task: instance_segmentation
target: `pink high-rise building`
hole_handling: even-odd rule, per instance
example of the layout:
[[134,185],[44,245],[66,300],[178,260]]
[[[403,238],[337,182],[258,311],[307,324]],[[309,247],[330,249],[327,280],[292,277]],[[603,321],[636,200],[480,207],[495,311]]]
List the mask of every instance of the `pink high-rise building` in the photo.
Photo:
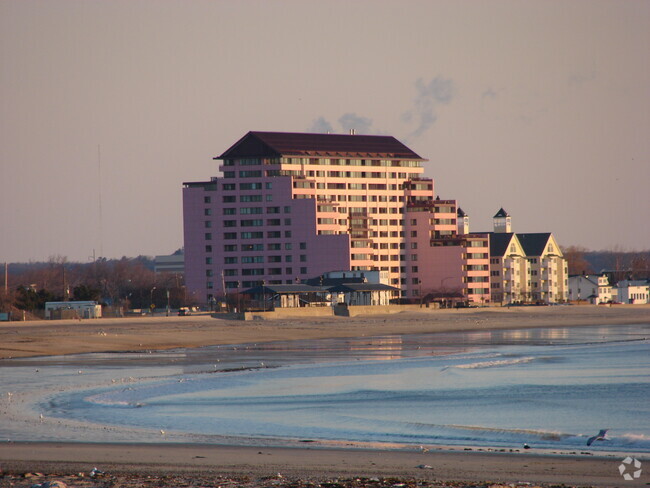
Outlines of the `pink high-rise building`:
[[[207,303],[214,297],[262,284],[287,284],[321,275],[329,271],[354,270],[377,270],[387,272],[390,285],[400,288],[403,297],[414,298],[454,290],[466,299],[480,301],[476,290],[485,288],[489,297],[489,283],[476,286],[474,267],[488,266],[488,250],[473,243],[489,244],[486,237],[457,233],[457,206],[454,200],[435,199],[433,179],[422,177],[424,159],[391,136],[343,135],[260,132],[249,132],[220,156],[222,176],[199,182],[185,182],[183,191],[186,285],[200,303]],[[480,253],[485,259],[476,262]]]

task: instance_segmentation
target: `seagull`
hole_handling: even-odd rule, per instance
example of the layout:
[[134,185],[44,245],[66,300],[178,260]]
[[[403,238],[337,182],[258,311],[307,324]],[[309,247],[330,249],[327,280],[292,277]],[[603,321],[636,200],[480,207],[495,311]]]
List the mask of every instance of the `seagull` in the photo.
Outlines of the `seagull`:
[[162,434],[164,436],[165,435],[165,431],[162,429],[160,429],[161,436]]
[[598,441],[609,440],[606,436],[608,429],[601,429],[598,434],[589,438],[586,445],[589,446],[595,441]]

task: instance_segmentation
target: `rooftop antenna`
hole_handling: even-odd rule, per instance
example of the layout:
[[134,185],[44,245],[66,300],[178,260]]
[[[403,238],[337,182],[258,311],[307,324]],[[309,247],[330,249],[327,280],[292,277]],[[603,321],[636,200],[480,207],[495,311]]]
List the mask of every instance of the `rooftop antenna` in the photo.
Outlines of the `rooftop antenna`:
[[[102,202],[102,194],[101,189],[102,185],[101,182],[101,147],[99,143],[97,147],[98,167],[98,181],[99,179],[98,188],[99,217],[99,230],[100,252],[100,256],[103,256],[103,227]],[[93,251],[93,258],[94,256],[94,249]]]

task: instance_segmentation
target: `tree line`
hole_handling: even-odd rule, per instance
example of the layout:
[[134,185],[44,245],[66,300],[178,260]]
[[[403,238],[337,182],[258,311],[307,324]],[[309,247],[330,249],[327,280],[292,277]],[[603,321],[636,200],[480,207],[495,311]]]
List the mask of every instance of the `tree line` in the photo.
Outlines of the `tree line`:
[[45,262],[21,263],[8,265],[8,274],[0,292],[0,312],[13,312],[24,311],[36,317],[42,315],[46,302],[82,300],[96,301],[105,307],[106,315],[119,314],[129,309],[140,309],[147,310],[153,305],[158,308],[175,308],[194,305],[195,301],[185,288],[182,274],[170,273],[154,273],[153,259],[143,256],[133,258],[109,259],[103,258],[87,263],[69,262],[66,257],[56,256]]

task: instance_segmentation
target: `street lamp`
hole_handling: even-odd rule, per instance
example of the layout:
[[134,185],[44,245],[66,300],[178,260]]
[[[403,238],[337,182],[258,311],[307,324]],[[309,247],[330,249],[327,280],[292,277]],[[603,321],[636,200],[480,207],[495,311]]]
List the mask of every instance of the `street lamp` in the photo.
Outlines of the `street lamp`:
[[152,316],[154,314],[155,306],[154,302],[153,301],[153,293],[156,288],[155,285],[151,290],[150,295],[150,299],[151,303],[150,307]]
[[265,296],[265,292],[266,286],[265,288],[266,282],[265,280],[262,280],[263,296],[263,312],[267,311],[266,310]]

